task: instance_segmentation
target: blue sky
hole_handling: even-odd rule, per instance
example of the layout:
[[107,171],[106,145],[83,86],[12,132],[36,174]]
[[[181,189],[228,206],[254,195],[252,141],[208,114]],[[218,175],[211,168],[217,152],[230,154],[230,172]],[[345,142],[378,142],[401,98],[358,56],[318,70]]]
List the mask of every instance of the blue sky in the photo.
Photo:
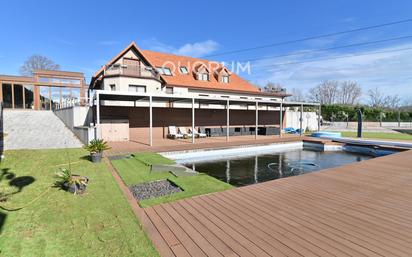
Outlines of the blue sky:
[[[45,55],[61,65],[63,70],[83,71],[88,79],[97,69],[133,40],[142,48],[201,57],[234,50],[317,35],[412,18],[412,1],[337,1],[213,1],[101,1],[15,1],[1,2],[0,74],[18,74],[19,68],[27,57],[33,54]],[[378,87],[387,93],[400,95],[405,98],[412,96],[412,51],[391,51],[398,49],[412,48],[412,38],[371,45],[316,52],[306,52],[315,49],[326,48],[412,35],[412,22],[382,28],[235,54],[215,56],[214,60],[227,62],[260,58],[266,58],[251,63],[251,74],[240,74],[256,84],[264,85],[268,81],[284,84],[288,89],[295,88],[304,91],[325,79],[348,80],[358,81],[364,89]],[[274,58],[268,57],[292,53],[300,54]],[[302,62],[310,59],[324,59],[316,62]],[[341,58],[355,53],[359,56]],[[337,58],[328,60],[324,58]]]

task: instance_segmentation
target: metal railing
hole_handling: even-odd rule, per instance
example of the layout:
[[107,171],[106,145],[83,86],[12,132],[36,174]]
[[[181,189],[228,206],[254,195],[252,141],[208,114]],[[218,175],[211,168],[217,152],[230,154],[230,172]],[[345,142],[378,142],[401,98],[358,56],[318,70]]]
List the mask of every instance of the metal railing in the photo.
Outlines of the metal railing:
[[147,78],[151,78],[160,79],[160,75],[154,70],[150,68],[142,68],[141,66],[129,65],[120,65],[116,64],[118,65],[113,65],[105,67],[105,75],[122,75],[138,77]]

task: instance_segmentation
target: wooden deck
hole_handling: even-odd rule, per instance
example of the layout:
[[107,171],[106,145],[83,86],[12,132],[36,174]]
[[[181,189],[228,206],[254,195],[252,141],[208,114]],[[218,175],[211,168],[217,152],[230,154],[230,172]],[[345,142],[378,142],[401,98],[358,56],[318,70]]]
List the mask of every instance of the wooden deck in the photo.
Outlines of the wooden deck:
[[150,233],[157,236],[151,238],[162,256],[322,256],[412,256],[412,150],[401,153],[304,175],[282,179],[188,199],[144,209],[145,215],[144,223],[149,224],[151,228]]

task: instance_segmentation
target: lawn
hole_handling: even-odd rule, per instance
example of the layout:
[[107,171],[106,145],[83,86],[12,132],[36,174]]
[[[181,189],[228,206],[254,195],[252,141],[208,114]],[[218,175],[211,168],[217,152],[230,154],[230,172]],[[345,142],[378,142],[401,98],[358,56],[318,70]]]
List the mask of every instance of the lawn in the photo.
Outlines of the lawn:
[[183,192],[157,198],[139,201],[139,203],[142,207],[146,207],[162,203],[174,201],[176,200],[209,193],[225,190],[234,187],[230,185],[205,174],[200,173],[194,176],[187,176],[177,177],[170,173],[166,172],[150,172],[150,164],[172,164],[174,162],[158,154],[152,153],[138,153],[133,157],[117,160],[113,160],[112,163],[127,186],[152,181],[164,179],[168,179],[173,182],[184,190]]
[[[9,193],[16,192],[6,202],[0,202],[0,256],[128,256],[159,256],[150,241],[142,230],[129,205],[118,186],[104,164],[93,164],[84,158],[87,154],[83,149],[71,149],[67,150],[43,150],[5,151],[5,159],[1,165],[2,171],[0,175],[0,190]],[[66,167],[70,157],[74,173],[87,176],[90,180],[86,193],[80,196],[76,196],[51,186],[55,183],[54,173],[60,167]],[[24,207],[16,211],[7,211],[3,208],[10,209]]]
[[[394,133],[374,132],[363,132],[363,138],[370,139],[374,139],[393,140],[412,140],[412,135],[401,133]],[[346,132],[341,132],[343,137],[357,137],[357,132],[350,132],[344,131]]]

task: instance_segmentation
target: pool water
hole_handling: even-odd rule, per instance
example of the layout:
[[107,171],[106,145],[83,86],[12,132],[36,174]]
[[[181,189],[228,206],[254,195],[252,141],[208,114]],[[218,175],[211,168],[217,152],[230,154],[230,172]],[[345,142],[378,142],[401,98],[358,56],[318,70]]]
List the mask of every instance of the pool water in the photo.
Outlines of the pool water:
[[323,169],[335,167],[350,163],[371,159],[372,157],[367,155],[363,155],[341,151],[333,151],[329,152],[300,149],[282,152],[235,158],[228,158],[210,161],[186,162],[184,165],[199,172],[205,173],[218,179],[238,187],[281,178],[319,171]]

